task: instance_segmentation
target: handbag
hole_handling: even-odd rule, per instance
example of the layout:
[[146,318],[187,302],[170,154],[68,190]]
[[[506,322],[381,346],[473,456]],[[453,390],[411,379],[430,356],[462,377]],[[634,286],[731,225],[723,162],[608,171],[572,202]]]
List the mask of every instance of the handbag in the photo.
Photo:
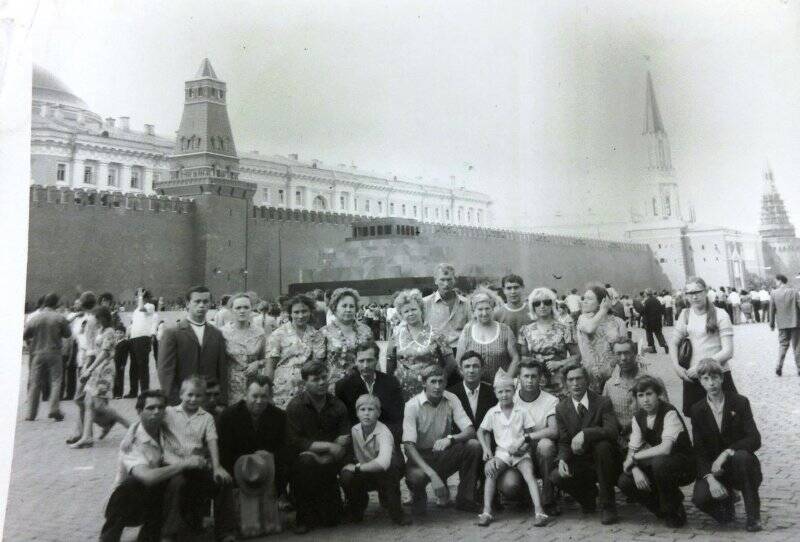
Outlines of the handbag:
[[[687,335],[680,340],[677,351],[678,363],[683,369],[689,369],[692,357],[693,351],[692,343]],[[688,309],[684,309],[681,314],[682,318],[685,314],[684,322],[688,329]]]

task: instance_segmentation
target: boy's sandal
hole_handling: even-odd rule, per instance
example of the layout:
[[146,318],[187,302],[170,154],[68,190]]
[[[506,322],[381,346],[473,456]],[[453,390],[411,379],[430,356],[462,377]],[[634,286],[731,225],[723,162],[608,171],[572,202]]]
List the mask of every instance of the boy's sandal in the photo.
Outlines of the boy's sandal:
[[483,527],[490,525],[494,519],[494,517],[490,514],[485,513],[481,513],[478,517],[477,525]]
[[537,513],[535,516],[534,522],[534,526],[538,527],[542,526],[546,526],[549,522],[550,518],[548,515],[544,514]]

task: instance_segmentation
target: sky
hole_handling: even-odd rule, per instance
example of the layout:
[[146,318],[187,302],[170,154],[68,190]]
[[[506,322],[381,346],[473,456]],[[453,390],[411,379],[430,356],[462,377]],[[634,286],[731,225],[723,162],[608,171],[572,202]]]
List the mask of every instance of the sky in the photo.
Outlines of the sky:
[[624,220],[629,198],[647,163],[641,134],[644,116],[646,74],[649,69],[672,149],[672,160],[684,203],[693,202],[699,222],[757,231],[765,166],[770,164],[791,216],[800,227],[800,190],[796,189],[800,160],[800,2],[793,0],[674,2],[608,1],[520,2],[272,1],[40,1],[31,30],[32,60],[53,72],[101,116],[130,116],[132,127],[155,123],[157,132],[171,138],[180,121],[184,81],[192,77],[205,56],[228,86],[228,108],[238,150],[321,159],[324,164],[355,164],[360,169],[448,186],[452,175],[457,185],[491,194],[496,224],[526,227],[552,225],[556,213],[570,217],[595,216],[597,220]]

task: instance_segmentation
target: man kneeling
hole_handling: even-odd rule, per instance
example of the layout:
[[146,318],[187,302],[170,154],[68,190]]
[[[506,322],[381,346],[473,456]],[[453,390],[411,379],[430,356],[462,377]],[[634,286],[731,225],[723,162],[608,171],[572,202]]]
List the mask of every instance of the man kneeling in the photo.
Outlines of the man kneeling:
[[386,507],[393,522],[399,525],[407,525],[411,523],[409,519],[404,513],[401,506],[399,481],[402,476],[402,461],[395,447],[394,438],[389,428],[378,420],[381,412],[380,398],[369,394],[363,394],[356,400],[355,409],[360,422],[351,429],[351,436],[356,463],[349,463],[342,468],[340,478],[347,500],[346,510],[350,520],[357,523],[362,521],[368,502],[368,490],[375,489],[379,490],[380,500]]
[[[515,388],[513,380],[504,371],[498,371],[493,385],[499,403],[488,411],[481,424],[478,434],[478,439],[483,449],[483,459],[485,460],[484,511],[479,515],[478,526],[487,526],[493,521],[492,504],[495,497],[497,478],[508,469],[517,469],[522,475],[528,488],[535,510],[535,526],[546,526],[549,517],[544,513],[537,481],[534,476],[533,463],[529,454],[528,435],[534,431],[534,420],[525,408],[514,404],[514,394]],[[496,449],[493,454],[491,447],[492,435],[496,444]]]
[[[477,475],[481,459],[481,447],[474,437],[475,431],[457,396],[445,390],[446,380],[443,369],[437,365],[424,368],[421,374],[424,390],[406,402],[403,425],[403,442],[407,458],[406,481],[413,499],[412,510],[417,515],[425,515],[427,507],[426,485],[430,482],[440,506],[449,505],[449,491],[445,480],[456,472],[460,473],[456,509],[473,513],[479,512],[481,508],[475,499]],[[454,422],[460,431],[457,435],[450,433]]]
[[125,527],[141,525],[138,540],[145,542],[160,542],[163,519],[163,509],[167,508],[167,513],[181,509],[180,501],[173,498],[165,501],[165,490],[171,479],[185,472],[197,472],[205,466],[206,461],[201,456],[192,456],[170,465],[164,466],[164,420],[167,398],[160,390],[147,390],[138,397],[136,407],[140,419],[130,426],[120,446],[117,484],[109,500],[105,514],[106,520],[100,535],[101,542],[118,542]]
[[636,379],[633,390],[639,408],[632,420],[627,457],[623,465],[623,471],[618,480],[618,487],[630,498],[642,504],[659,517],[664,518],[669,527],[680,527],[686,524],[686,513],[683,503],[683,494],[680,487],[691,483],[695,476],[694,460],[691,442],[684,423],[675,407],[660,398],[665,394],[663,385],[657,378],[643,374]]
[[762,481],[761,465],[754,452],[760,448],[761,438],[753,418],[749,401],[739,394],[723,392],[723,373],[720,364],[712,359],[704,359],[697,364],[697,375],[707,395],[705,400],[700,400],[692,406],[691,411],[694,444],[697,457],[697,480],[694,487],[693,501],[696,506],[722,523],[735,519],[732,493],[733,488],[741,490],[747,519],[746,524],[747,532],[761,531],[759,487]]

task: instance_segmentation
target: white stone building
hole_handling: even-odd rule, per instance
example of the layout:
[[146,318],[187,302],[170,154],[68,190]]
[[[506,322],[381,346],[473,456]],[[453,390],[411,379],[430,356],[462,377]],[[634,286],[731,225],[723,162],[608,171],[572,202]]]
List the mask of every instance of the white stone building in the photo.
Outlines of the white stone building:
[[[32,133],[31,148],[32,183],[80,188],[153,193],[153,184],[170,178],[170,156],[183,153],[180,142],[156,135],[152,125],[145,125],[142,131],[132,129],[128,117],[102,119],[50,72],[35,65],[33,75]],[[238,154],[239,180],[254,183],[257,187],[253,204],[364,215],[415,218],[423,222],[491,226],[491,197],[478,192],[417,183],[395,177],[390,178],[361,171],[353,166],[340,165],[332,167],[317,160],[302,160],[295,154],[284,157],[251,152]],[[209,81],[216,87],[225,88],[206,58],[192,82]],[[227,96],[217,98],[224,103]]]

